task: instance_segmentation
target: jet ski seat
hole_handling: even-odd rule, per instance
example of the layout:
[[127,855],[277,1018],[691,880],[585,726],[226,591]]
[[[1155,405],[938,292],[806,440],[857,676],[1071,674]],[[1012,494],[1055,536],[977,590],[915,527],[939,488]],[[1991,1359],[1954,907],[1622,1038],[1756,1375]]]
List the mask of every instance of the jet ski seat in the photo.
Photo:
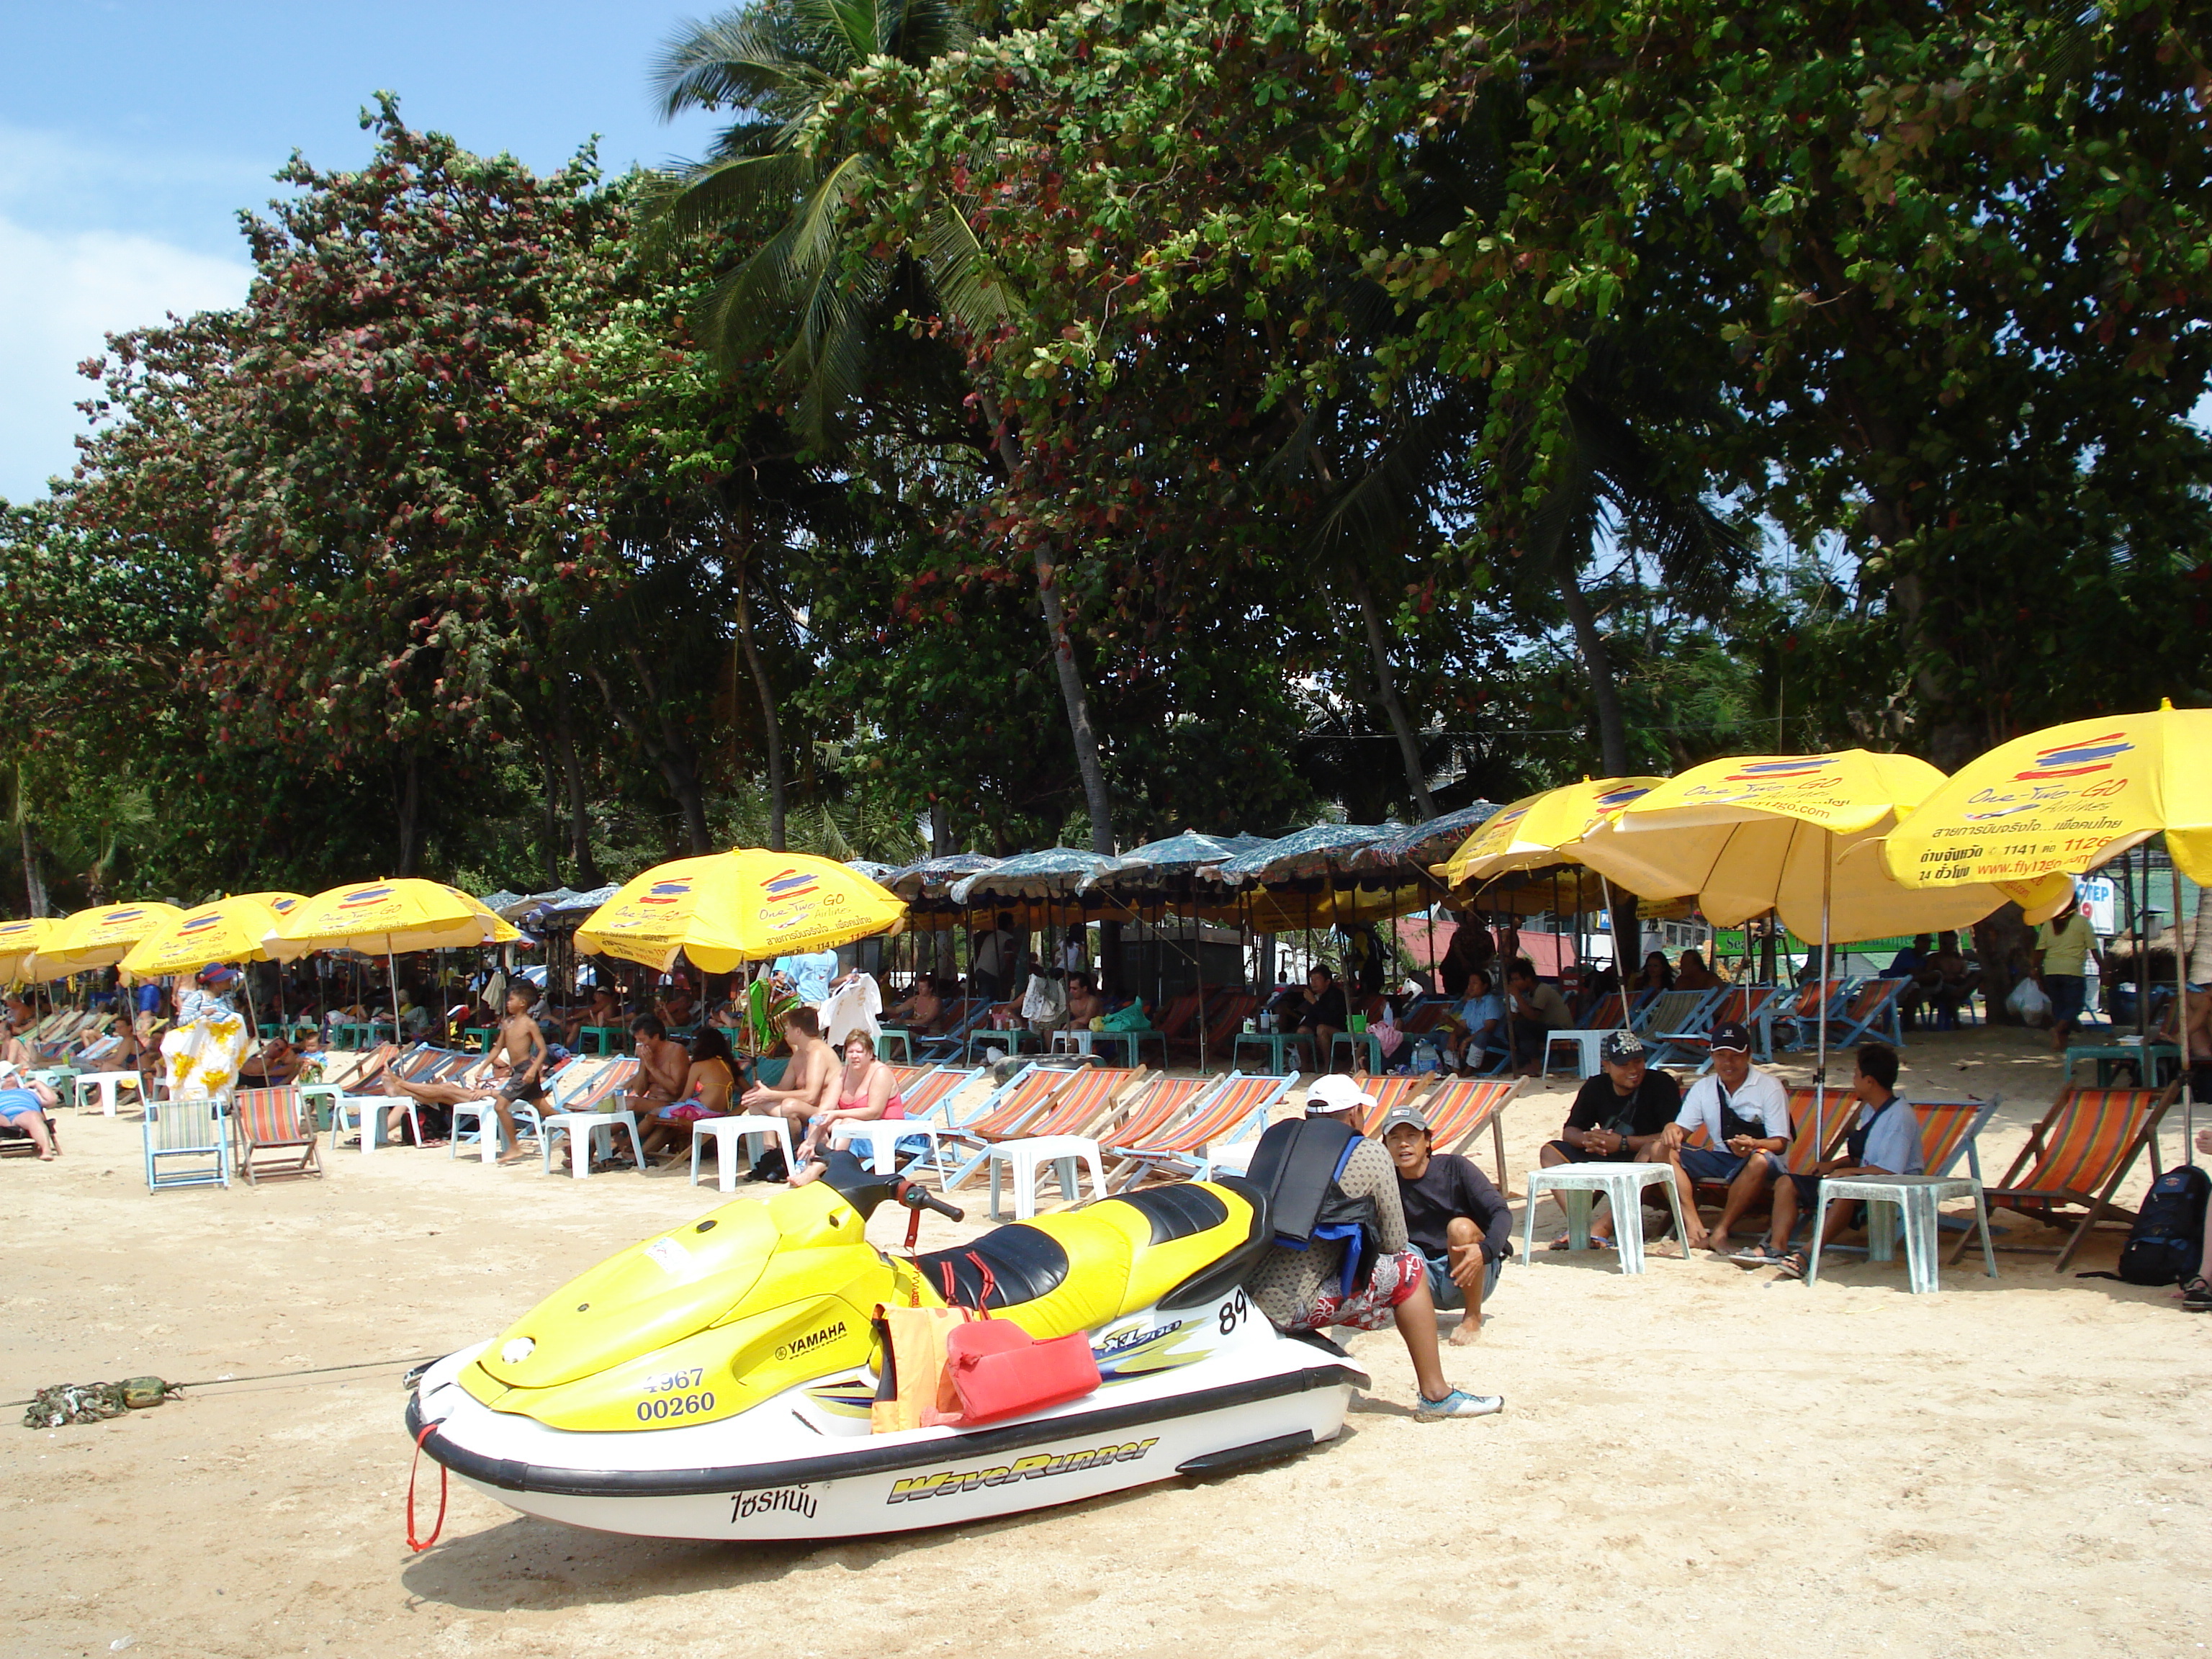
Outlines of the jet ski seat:
[[988,1265],[993,1283],[987,1307],[1006,1314],[1039,1340],[1087,1329],[1151,1304],[1188,1305],[1227,1293],[1270,1241],[1262,1194],[1244,1182],[1182,1182],[1117,1196],[1030,1221],[1004,1224],[969,1244],[922,1255],[918,1259],[929,1290],[944,1297],[949,1269],[954,1304],[976,1307],[984,1286],[981,1263]]

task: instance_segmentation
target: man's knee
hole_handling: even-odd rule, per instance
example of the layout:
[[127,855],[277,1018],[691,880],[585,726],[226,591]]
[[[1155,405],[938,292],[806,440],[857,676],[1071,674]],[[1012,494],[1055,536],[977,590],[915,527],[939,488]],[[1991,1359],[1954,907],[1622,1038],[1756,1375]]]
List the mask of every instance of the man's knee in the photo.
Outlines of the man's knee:
[[1571,1161],[1569,1156],[1561,1147],[1561,1143],[1547,1142],[1540,1151],[1540,1165],[1547,1167],[1555,1166]]
[[1470,1245],[1479,1242],[1482,1235],[1480,1231],[1471,1218],[1454,1216],[1447,1224],[1446,1237],[1449,1244],[1458,1246]]

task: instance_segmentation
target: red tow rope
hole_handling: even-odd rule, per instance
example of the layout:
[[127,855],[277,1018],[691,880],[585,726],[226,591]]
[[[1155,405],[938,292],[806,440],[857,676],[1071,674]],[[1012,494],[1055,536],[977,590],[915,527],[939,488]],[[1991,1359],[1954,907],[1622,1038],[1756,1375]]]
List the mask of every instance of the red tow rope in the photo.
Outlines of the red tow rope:
[[418,1436],[414,1461],[411,1464],[405,1507],[406,1540],[411,1551],[420,1553],[434,1545],[441,1531],[447,1511],[448,1472],[443,1462],[440,1463],[440,1500],[437,1518],[429,1537],[418,1539],[416,1528],[415,1498],[416,1480],[422,1444],[439,1425],[435,1423],[424,1424]]

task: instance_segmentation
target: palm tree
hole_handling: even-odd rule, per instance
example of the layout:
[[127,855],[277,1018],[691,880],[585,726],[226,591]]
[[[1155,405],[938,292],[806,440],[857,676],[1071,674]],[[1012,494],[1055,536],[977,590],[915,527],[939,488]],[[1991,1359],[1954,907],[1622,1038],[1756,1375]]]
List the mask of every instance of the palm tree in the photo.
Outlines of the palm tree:
[[[929,210],[915,252],[890,260],[848,260],[844,252],[850,203],[883,163],[863,149],[806,153],[800,144],[811,118],[853,70],[876,56],[919,66],[966,44],[973,32],[946,0],[773,0],[686,27],[668,43],[654,79],[665,118],[692,109],[736,112],[706,160],[672,178],[663,207],[678,228],[721,224],[769,207],[789,216],[714,288],[700,320],[703,336],[734,355],[775,327],[787,337],[782,365],[801,385],[797,412],[802,434],[826,448],[836,421],[859,400],[867,365],[884,350],[889,318],[923,295],[977,333],[1012,315],[1017,304],[956,202],[941,198]],[[1094,851],[1114,852],[1111,803],[1052,553],[1035,554],[1038,594],[1091,819]],[[1018,471],[1020,447],[986,386],[977,386],[988,423],[970,444],[1002,484]]]

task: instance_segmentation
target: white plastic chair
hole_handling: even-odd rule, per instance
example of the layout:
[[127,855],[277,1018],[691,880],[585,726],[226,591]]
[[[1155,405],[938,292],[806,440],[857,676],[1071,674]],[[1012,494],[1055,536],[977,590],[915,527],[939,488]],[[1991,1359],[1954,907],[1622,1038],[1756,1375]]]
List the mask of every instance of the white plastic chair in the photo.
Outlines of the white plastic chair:
[[[715,1142],[718,1190],[725,1194],[734,1192],[737,1185],[736,1150],[743,1141],[774,1138],[782,1149],[787,1171],[795,1158],[789,1120],[779,1115],[741,1114],[695,1121],[692,1126],[690,1183],[696,1187],[699,1180],[702,1138]],[[764,1147],[753,1153],[756,1158],[764,1152]]]
[[[545,1174],[551,1175],[554,1143],[559,1134],[568,1133],[571,1140],[570,1161],[572,1176],[579,1181],[587,1177],[592,1158],[599,1154],[599,1133],[607,1133],[607,1151],[611,1153],[613,1143],[612,1130],[618,1125],[625,1128],[631,1140],[634,1157],[641,1174],[647,1168],[635,1113],[629,1109],[612,1111],[552,1112],[541,1116],[539,1138]],[[496,1139],[495,1126],[490,1133]]]
[[891,1176],[897,1173],[898,1142],[910,1137],[926,1138],[930,1147],[926,1156],[932,1165],[941,1165],[939,1138],[943,1127],[925,1119],[902,1118],[866,1121],[840,1120],[831,1129],[831,1147],[842,1149],[865,1142],[867,1156],[878,1175]]
[[1021,1139],[992,1145],[986,1149],[989,1169],[990,1217],[994,1220],[1007,1219],[1000,1214],[1001,1170],[1011,1170],[1014,1191],[1014,1220],[1028,1220],[1036,1214],[1036,1192],[1040,1173],[1048,1164],[1054,1169],[1063,1198],[1071,1204],[1082,1197],[1074,1167],[1079,1160],[1089,1168],[1095,1197],[1103,1199],[1108,1196],[1097,1140],[1085,1137],[1066,1135]]

